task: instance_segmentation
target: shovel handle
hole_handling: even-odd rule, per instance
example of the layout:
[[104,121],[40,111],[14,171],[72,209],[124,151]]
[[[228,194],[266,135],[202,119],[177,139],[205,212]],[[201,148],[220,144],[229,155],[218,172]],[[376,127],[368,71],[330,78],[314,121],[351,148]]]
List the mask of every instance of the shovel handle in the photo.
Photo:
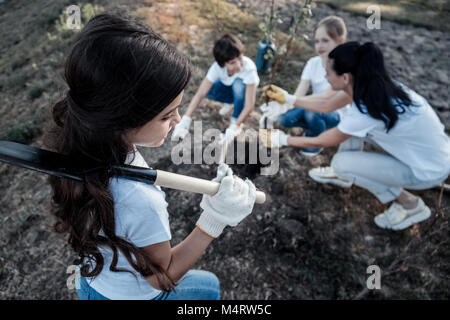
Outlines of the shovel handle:
[[[157,174],[157,177],[155,181],[155,184],[160,186],[184,191],[212,195],[216,194],[219,191],[220,183],[203,179],[172,173],[160,170],[156,170]],[[255,203],[260,204],[264,203],[266,199],[265,193],[261,191],[256,191],[256,196]]]

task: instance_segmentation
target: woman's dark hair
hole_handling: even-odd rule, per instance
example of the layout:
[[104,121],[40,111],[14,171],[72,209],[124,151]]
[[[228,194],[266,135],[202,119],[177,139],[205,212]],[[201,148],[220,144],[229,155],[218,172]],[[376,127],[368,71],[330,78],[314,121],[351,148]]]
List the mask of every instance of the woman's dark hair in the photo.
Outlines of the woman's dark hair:
[[[387,132],[394,127],[398,119],[398,114],[405,113],[405,106],[410,107],[413,104],[406,92],[398,85],[392,81],[385,67],[383,55],[380,49],[374,43],[370,42],[361,45],[357,42],[348,42],[338,46],[329,53],[329,58],[332,59],[332,67],[337,74],[351,73],[353,77],[353,99],[360,112],[367,113],[371,116],[376,119],[382,120],[385,124]],[[362,110],[361,103],[365,106],[367,110]]]
[[242,43],[236,36],[230,34],[226,34],[216,41],[213,50],[213,54],[215,59],[220,66],[220,67],[224,67],[225,63],[239,56],[244,53],[244,47]]
[[[123,137],[127,130],[141,127],[163,110],[180,94],[187,84],[191,74],[188,60],[149,27],[124,15],[101,14],[91,19],[76,37],[65,64],[65,77],[69,90],[65,97],[53,106],[53,126],[46,131],[45,144],[51,149],[70,156],[75,163],[98,162],[108,165],[119,165],[124,163],[128,154],[134,148]],[[99,246],[111,247],[113,254],[110,270],[116,272],[135,272],[117,268],[118,250],[122,252],[132,267],[143,276],[156,275],[161,287],[169,291],[176,285],[163,268],[153,263],[143,250],[115,234],[114,200],[109,189],[110,175],[106,171],[85,176],[85,183],[53,177],[48,178],[53,191],[52,204],[58,219],[54,227],[58,233],[69,232],[68,241],[79,257],[74,263],[81,264],[81,276],[92,277],[101,273],[104,262]]]

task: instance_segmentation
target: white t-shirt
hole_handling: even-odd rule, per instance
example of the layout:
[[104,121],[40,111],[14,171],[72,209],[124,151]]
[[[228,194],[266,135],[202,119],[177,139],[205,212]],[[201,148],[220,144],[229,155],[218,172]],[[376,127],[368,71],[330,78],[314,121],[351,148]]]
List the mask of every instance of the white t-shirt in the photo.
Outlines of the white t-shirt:
[[310,58],[307,62],[304,68],[301,76],[301,80],[308,80],[311,82],[312,92],[314,94],[318,94],[323,92],[328,89],[330,85],[326,78],[326,71],[322,63],[322,58],[319,56],[315,56],[317,57]]
[[242,79],[244,84],[254,84],[258,85],[260,81],[255,63],[249,58],[243,55],[243,67],[241,72],[229,76],[226,67],[221,67],[216,61],[212,64],[207,73],[206,77],[209,81],[213,83],[219,80],[225,85],[231,86],[235,79],[238,78]]
[[412,101],[413,106],[405,107],[406,112],[399,114],[399,119],[391,130],[387,134],[384,122],[373,118],[369,115],[360,112],[354,103],[343,113],[338,128],[343,133],[363,138],[368,137],[372,139],[381,147],[390,154],[410,167],[416,178],[422,181],[430,181],[444,177],[450,173],[450,138],[445,134],[443,125],[432,108],[424,98],[412,90],[400,84]]
[[[142,247],[170,240],[171,236],[167,208],[168,204],[165,200],[165,194],[160,187],[113,176],[110,181],[110,189],[114,199],[115,205],[116,235],[124,238],[138,247]],[[134,270],[119,250],[117,268],[124,268],[135,272],[137,279],[131,274],[127,272],[113,272],[109,270],[113,252],[108,248],[99,248],[104,258],[104,265],[100,274],[93,278],[86,279],[90,286],[101,294],[110,299],[133,300],[146,300],[151,299],[158,295],[161,291],[152,287],[138,272]],[[136,158],[130,163],[133,154],[129,154],[125,163],[142,167],[149,167],[140,153],[136,149]]]
[[[329,89],[331,85],[329,83],[326,78],[326,70],[322,64],[322,60],[320,56],[315,56],[317,57],[310,58],[307,62],[304,68],[301,76],[301,80],[309,80],[311,84],[312,90],[312,94],[319,94]],[[349,104],[343,107],[336,110],[341,118],[345,109],[349,107]]]

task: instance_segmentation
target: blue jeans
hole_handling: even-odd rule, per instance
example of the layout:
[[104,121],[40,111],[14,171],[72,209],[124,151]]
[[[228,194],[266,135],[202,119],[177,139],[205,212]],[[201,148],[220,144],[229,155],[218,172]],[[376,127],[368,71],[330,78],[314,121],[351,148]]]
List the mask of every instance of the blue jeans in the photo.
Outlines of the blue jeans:
[[216,81],[211,88],[206,96],[208,99],[224,103],[233,103],[234,109],[232,116],[233,118],[237,119],[244,107],[245,103],[245,94],[246,86],[241,78],[236,78],[230,87],[223,84],[220,80]]
[[[152,299],[154,300],[220,300],[220,284],[218,278],[211,272],[200,270],[189,270],[180,280],[174,291],[167,293],[162,291],[159,295]],[[80,300],[110,300],[99,293],[91,287],[90,287],[85,278],[81,277],[80,288],[77,292]]]
[[[338,112],[334,111],[326,114],[317,113],[307,110],[300,108],[294,108],[279,116],[278,119],[279,124],[287,128],[292,127],[301,127],[305,129],[305,136],[310,137],[315,137],[319,135],[323,132],[330,128],[336,127],[340,120]],[[317,152],[321,149],[302,148],[303,151],[310,152]]]

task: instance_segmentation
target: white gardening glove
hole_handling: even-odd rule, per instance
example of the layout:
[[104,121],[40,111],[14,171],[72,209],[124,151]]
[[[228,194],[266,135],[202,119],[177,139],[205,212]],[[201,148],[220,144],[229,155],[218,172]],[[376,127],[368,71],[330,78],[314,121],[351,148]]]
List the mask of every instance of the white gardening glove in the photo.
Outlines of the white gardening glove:
[[288,92],[281,88],[277,86],[273,85],[268,85],[264,87],[263,88],[263,95],[264,99],[266,99],[270,101],[276,101],[281,104],[286,104],[288,108],[288,110],[294,107],[294,104],[296,100],[297,99],[295,95],[290,95]]
[[281,114],[283,114],[290,110],[289,106],[286,104],[281,104],[276,101],[269,101],[268,103],[264,103],[264,104],[260,106],[261,110],[262,111],[264,116],[268,118],[271,122],[275,122]]
[[224,134],[221,134],[220,144],[223,145],[226,143],[227,145],[231,142],[232,142],[235,137],[241,133],[241,130],[242,132],[241,126],[237,126],[236,123],[231,123],[227,129],[226,130]]
[[171,138],[172,141],[178,141],[180,138],[182,141],[189,132],[189,129],[191,124],[191,120],[193,120],[188,116],[184,115],[181,120],[174,128]]
[[275,129],[269,130],[260,129],[259,132],[259,138],[267,148],[279,148],[283,146],[287,146],[288,144],[287,140],[289,136],[287,134],[280,130]]
[[222,163],[218,166],[217,177],[211,181],[221,182],[218,192],[214,196],[204,195],[200,204],[203,211],[196,224],[199,228],[211,236],[217,238],[226,226],[236,226],[246,217],[252,212],[256,196],[256,189],[253,183],[247,179],[245,181],[233,175],[232,171],[226,164]]

